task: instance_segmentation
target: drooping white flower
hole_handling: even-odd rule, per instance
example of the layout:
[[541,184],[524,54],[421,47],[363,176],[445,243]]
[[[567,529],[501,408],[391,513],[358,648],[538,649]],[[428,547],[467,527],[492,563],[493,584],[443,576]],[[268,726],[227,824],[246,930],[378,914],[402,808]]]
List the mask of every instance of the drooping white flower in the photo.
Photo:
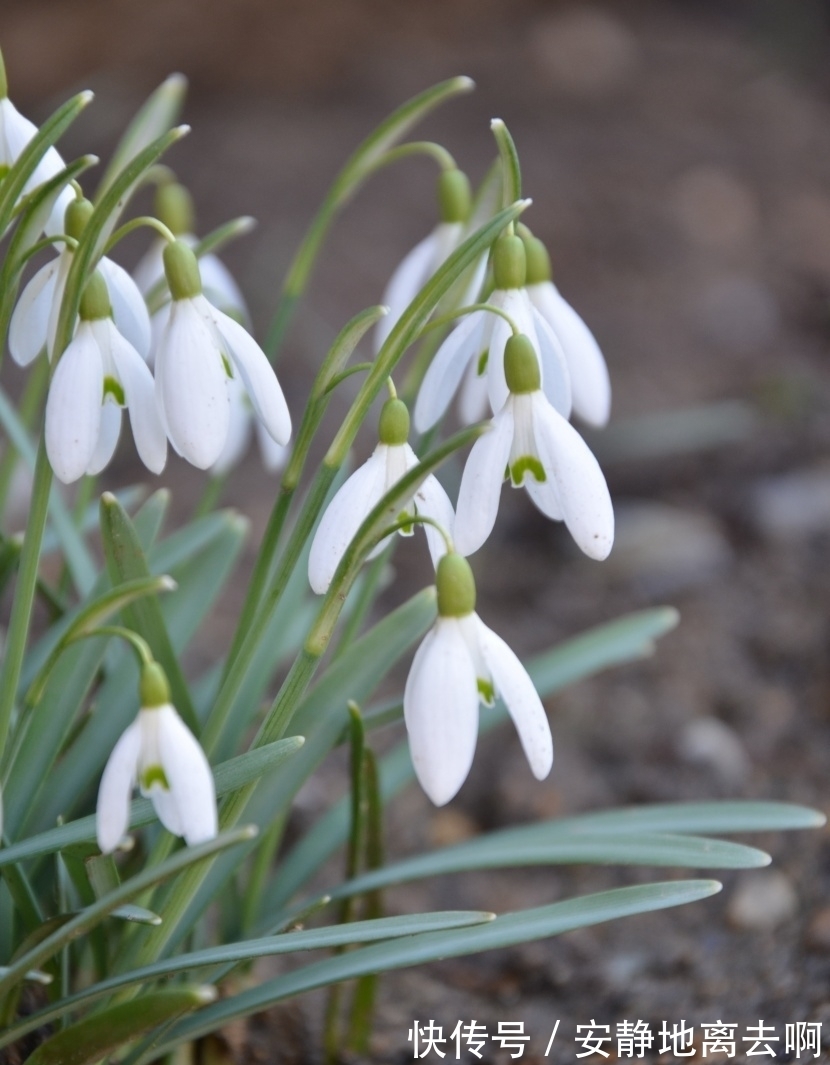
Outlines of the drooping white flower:
[[207,469],[214,465],[226,446],[231,424],[231,380],[238,376],[257,416],[276,443],[287,445],[291,431],[290,415],[274,371],[263,351],[243,327],[210,304],[202,293],[198,263],[192,250],[181,241],[173,241],[164,251],[165,269],[172,296],[169,317],[155,353],[156,397],[169,438],[176,451],[198,468]]
[[166,678],[157,663],[151,663],[142,669],[141,708],[135,721],[127,728],[114,747],[103,773],[97,801],[97,839],[101,851],[106,854],[116,849],[128,830],[130,797],[137,784],[143,796],[150,798],[163,825],[173,834],[184,838],[188,845],[195,845],[216,837],[218,825],[214,779],[204,752],[171,703]]
[[127,408],[138,453],[145,465],[154,473],[161,473],[166,461],[166,435],[157,410],[152,376],[144,360],[117,328],[113,320],[106,283],[100,273],[96,273],[88,284],[81,301],[80,322],[75,336],[59,359],[50,383],[45,412],[45,442],[50,463],[57,477],[64,483],[71,483],[85,474],[97,474],[108,464],[115,450],[120,433],[122,408]]
[[[418,458],[408,443],[409,417],[405,404],[397,399],[390,399],[384,404],[379,423],[379,443],[370,457],[340,488],[325,511],[315,534],[310,551],[308,571],[310,585],[316,593],[323,594],[328,588],[340,561],[362,523],[384,495],[418,463]],[[434,520],[451,538],[454,522],[453,508],[446,493],[434,475],[429,475],[417,490],[412,500],[397,514],[390,514],[390,524],[408,515],[417,513]],[[426,537],[434,565],[446,550],[444,538],[435,526],[424,524]],[[387,544],[384,538],[368,555],[374,558]],[[404,535],[413,531],[409,528],[400,530]]]
[[508,476],[513,487],[525,487],[535,505],[549,518],[564,521],[577,544],[589,557],[599,560],[606,558],[613,544],[614,518],[610,496],[599,464],[577,431],[556,411],[540,388],[538,364],[528,338],[520,335],[508,339],[505,357],[509,393],[507,401],[493,420],[490,428],[473,446],[462,477],[457,506],[455,541],[458,551],[467,556],[480,548],[494,527],[504,478]]
[[[545,320],[533,305],[525,288],[526,266],[524,245],[520,237],[504,233],[495,243],[493,257],[495,289],[487,301],[489,305],[503,312],[506,317],[484,310],[475,311],[464,317],[438,349],[423,379],[414,410],[414,423],[419,432],[425,432],[436,424],[446,411],[466,373],[463,395],[462,418],[475,422],[486,414],[485,393],[494,414],[501,409],[508,395],[504,371],[504,348],[514,326],[529,339],[539,363],[542,386],[550,401],[566,419],[571,413],[571,386],[565,357],[560,343]],[[475,382],[477,377],[486,383],[486,390]]]
[[[63,295],[74,252],[70,245],[65,245],[58,255],[36,272],[23,290],[11,318],[9,330],[9,349],[16,363],[26,366],[45,349],[51,360]],[[108,257],[103,257],[98,264],[98,269],[106,284],[115,323],[119,331],[145,360],[149,354],[151,333],[149,315],[142,296],[129,274]],[[79,239],[92,211],[92,204],[86,199],[73,199],[66,211],[65,228],[69,236]]]
[[[447,169],[440,174],[438,185],[439,212],[441,220],[429,235],[421,241],[407,254],[394,271],[384,292],[381,303],[389,308],[389,313],[379,320],[375,328],[374,341],[376,353],[380,349],[403,313],[419,292],[462,241],[470,212],[471,200],[469,182],[465,174],[457,169]],[[482,257],[476,264],[462,302],[467,303],[475,299],[481,287],[486,269],[486,257]]]
[[252,435],[255,435],[263,467],[267,473],[275,474],[285,466],[290,448],[275,441],[270,435],[262,422],[257,418],[243,385],[238,376],[229,380],[230,400],[230,417],[228,433],[224,449],[210,469],[211,474],[218,477],[225,476],[241,462],[250,445]]
[[482,622],[475,612],[475,586],[469,565],[461,555],[450,553],[440,560],[437,573],[438,619],[417,650],[404,691],[404,712],[412,760],[419,782],[432,802],[440,806],[454,797],[470,771],[477,741],[480,702],[491,704],[501,696],[514,723],[533,774],[539,780],[549,775],[553,759],[553,746],[549,725],[541,701],[524,667],[508,645]]
[[567,363],[571,384],[574,414],[593,427],[603,427],[609,420],[611,404],[611,386],[607,365],[595,338],[581,317],[561,295],[553,282],[549,255],[543,243],[525,228],[521,227],[527,258],[527,283],[526,290],[531,302],[547,323],[561,344]]

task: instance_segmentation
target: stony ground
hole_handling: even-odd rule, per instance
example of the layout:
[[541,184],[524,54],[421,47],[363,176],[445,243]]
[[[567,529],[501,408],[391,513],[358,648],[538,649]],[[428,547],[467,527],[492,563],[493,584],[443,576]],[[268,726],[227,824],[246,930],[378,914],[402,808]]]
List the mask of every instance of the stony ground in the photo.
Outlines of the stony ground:
[[[542,4],[312,5],[316,18],[285,3],[274,14],[251,2],[231,39],[181,1],[168,6],[171,31],[154,50],[123,9],[117,31],[97,3],[10,3],[0,16],[11,73],[13,42],[33,42],[47,18],[87,12],[113,49],[90,58],[71,33],[39,65],[56,93],[93,70],[114,129],[152,76],[178,66],[194,73],[197,91],[187,114],[196,131],[177,159],[203,206],[204,227],[243,211],[262,220],[256,236],[231,254],[263,324],[274,284],[338,164],[373,123],[413,91],[453,73],[473,75],[480,91],[431,120],[428,134],[444,141],[471,172],[481,172],[491,153],[486,120],[498,113],[509,123],[522,156],[534,227],[551,245],[561,289],[592,325],[608,357],[615,388],[615,424],[595,445],[607,470],[619,522],[617,547],[605,566],[577,559],[565,539],[515,493],[496,538],[476,558],[482,616],[524,654],[631,609],[673,603],[683,619],[652,659],[581,683],[550,702],[557,761],[549,781],[534,783],[510,731],[483,740],[471,778],[456,803],[437,813],[415,792],[389,810],[390,851],[402,854],[535,818],[633,803],[714,798],[781,798],[829,810],[830,728],[830,368],[830,109],[820,64],[827,51],[822,6],[658,3]],[[776,859],[768,871],[724,875],[724,893],[703,903],[474,958],[458,959],[383,978],[371,1062],[410,1061],[407,1032],[415,1018],[452,1029],[458,1021],[522,1021],[531,1038],[523,1060],[540,1062],[556,1019],[561,1028],[548,1061],[573,1061],[575,1024],[643,1021],[746,1024],[821,1021],[830,1045],[830,840],[825,832],[753,839]],[[432,224],[431,180],[425,165],[380,177],[339,223],[288,346],[284,374],[290,403],[297,410],[323,347],[346,318],[377,298],[390,267]],[[651,876],[579,867],[464,876],[389,892],[389,912],[455,907],[512,910]],[[318,1061],[320,1001],[313,996],[228,1035],[235,1061],[295,1063]],[[227,492],[261,527],[270,505],[253,461]],[[336,790],[341,777],[337,766],[302,803],[306,818]],[[220,616],[198,655],[207,660],[230,624]],[[406,586],[425,582],[423,567],[402,574]],[[28,92],[35,93],[35,73],[20,68]],[[492,1045],[483,1061],[509,1060]]]

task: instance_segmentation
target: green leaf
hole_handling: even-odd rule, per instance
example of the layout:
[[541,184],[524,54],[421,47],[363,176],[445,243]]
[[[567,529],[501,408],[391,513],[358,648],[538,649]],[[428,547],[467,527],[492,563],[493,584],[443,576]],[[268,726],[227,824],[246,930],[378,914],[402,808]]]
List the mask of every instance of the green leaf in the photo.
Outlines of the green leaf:
[[309,930],[293,931],[277,936],[268,936],[210,948],[162,960],[140,969],[116,975],[53,1004],[33,1015],[23,1018],[0,1034],[0,1047],[13,1043],[29,1032],[53,1021],[64,1015],[116,991],[206,967],[233,965],[263,957],[391,939],[427,932],[439,932],[483,923],[494,919],[491,913],[476,911],[447,911],[393,917]]
[[120,172],[154,141],[168,131],[179,120],[187,88],[187,80],[181,73],[171,75],[153,92],[134,117],[123,134],[106,169],[96,194],[96,201],[100,200]]
[[371,973],[382,972],[451,957],[456,957],[533,941],[618,918],[689,903],[708,897],[721,889],[719,882],[708,880],[689,880],[621,888],[498,917],[489,923],[468,928],[417,935],[389,943],[371,946],[326,960],[271,980],[209,1007],[196,1018],[176,1026],[167,1042],[153,1051],[157,1055],[173,1048],[178,1042],[197,1038],[234,1020],[270,1007],[277,1002],[305,991]]
[[798,805],[779,802],[737,801],[658,804],[623,808],[572,817],[565,820],[572,830],[581,833],[594,832],[710,832],[717,833],[791,830],[822,827],[826,822],[826,816],[819,811]]
[[93,1065],[152,1029],[175,1020],[186,1013],[204,1006],[216,999],[215,990],[209,987],[178,987],[174,989],[154,992],[133,1001],[121,1003],[74,1024],[53,1037],[36,1049],[26,1061],[31,1065]]
[[506,206],[521,198],[522,185],[520,164],[518,154],[513,139],[502,119],[492,119],[491,124],[491,130],[498,146],[502,172],[502,205]]
[[[217,797],[221,797],[248,784],[275,769],[301,749],[304,741],[302,736],[293,736],[245,753],[220,764],[213,769]],[[38,857],[76,845],[96,842],[96,820],[94,814],[70,822],[0,849],[0,867]],[[142,798],[131,802],[129,828],[134,829],[157,821],[151,799]]]

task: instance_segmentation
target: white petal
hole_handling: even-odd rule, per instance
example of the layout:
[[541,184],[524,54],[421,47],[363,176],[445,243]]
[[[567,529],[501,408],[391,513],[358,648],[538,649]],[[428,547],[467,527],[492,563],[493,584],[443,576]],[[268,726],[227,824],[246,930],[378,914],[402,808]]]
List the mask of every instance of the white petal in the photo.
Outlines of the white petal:
[[100,430],[103,393],[103,369],[100,353],[91,331],[82,325],[75,339],[71,342],[58,363],[50,385],[45,414],[45,441],[50,463],[57,477],[64,483],[71,483],[85,473],[96,448]]
[[[535,393],[514,395],[512,400],[515,428],[510,457],[511,470],[523,458],[531,458],[542,466],[543,480],[538,480],[531,470],[523,471],[522,484],[537,507],[549,518],[560,521],[564,519],[564,513],[558,493],[556,481],[551,470],[545,468],[543,459],[539,456],[535,428],[535,411],[541,406],[548,407],[548,401],[540,390]],[[511,484],[515,487],[519,487],[515,482],[511,475]]]
[[539,456],[546,471],[552,471],[566,524],[577,545],[591,558],[601,560],[607,557],[613,544],[614,530],[613,508],[605,479],[596,459],[577,431],[548,404],[540,393],[535,393],[539,398],[534,407],[534,428]]
[[[506,401],[508,393],[504,369],[504,352],[507,339],[512,335],[512,326],[504,317],[492,315],[492,335],[490,340],[487,365],[487,382],[491,408],[494,413],[498,413]],[[522,333],[528,337],[539,356],[538,343],[532,317],[532,307],[524,289],[512,289],[508,290],[496,290],[489,298],[488,303],[501,308]],[[542,376],[544,381],[544,367],[542,367]]]
[[229,394],[228,381],[214,332],[198,312],[191,300],[183,299],[172,304],[168,322],[157,351],[155,386],[157,399],[171,441],[178,452],[199,469],[207,469],[215,463],[224,447],[229,425]]
[[157,407],[152,374],[139,353],[119,332],[112,321],[108,319],[103,323],[109,335],[110,350],[124,394],[136,447],[141,460],[151,472],[158,474],[164,469],[167,454],[166,435]]
[[160,715],[158,737],[161,764],[170,787],[170,791],[180,822],[180,833],[191,846],[204,842],[216,836],[218,829],[214,780],[207,758],[198,742],[172,706],[164,706],[155,711]]
[[468,458],[462,478],[457,504],[455,524],[455,546],[460,554],[470,555],[480,548],[491,532],[497,515],[502,484],[504,480],[514,429],[512,402],[509,401],[494,419],[489,429],[475,443]]
[[288,446],[277,443],[270,435],[260,421],[256,420],[254,428],[256,433],[257,441],[263,466],[267,473],[274,474],[283,469],[287,463],[290,450]]
[[414,411],[414,423],[418,432],[425,432],[438,422],[447,409],[460,382],[468,362],[480,355],[482,348],[482,333],[487,322],[487,312],[474,312],[464,318],[446,338],[434,356],[421,384]]
[[174,835],[179,837],[183,836],[183,827],[176,797],[173,793],[157,783],[148,794],[152,802],[156,813],[162,825]]
[[374,341],[375,352],[378,352],[403,313],[428,279],[436,254],[438,243],[437,230],[434,230],[408,253],[395,269],[384,291],[381,303],[389,308],[389,313],[378,322],[375,328]]
[[544,779],[550,771],[553,759],[553,744],[549,724],[541,701],[531,679],[518,658],[506,643],[476,617],[480,646],[497,693],[503,700],[517,729],[524,751],[536,779]]
[[225,313],[240,316],[243,322],[248,323],[250,317],[246,302],[240,289],[230,272],[217,256],[208,253],[198,260],[204,292],[210,303]]
[[488,257],[485,252],[477,261],[469,284],[462,301],[462,305],[469,305],[477,302],[485,279],[487,269]]
[[475,670],[456,618],[439,618],[418,649],[407,680],[404,696],[404,711],[412,760],[419,782],[432,802],[440,806],[448,802],[458,791],[469,773],[477,741],[479,700]]
[[[285,399],[272,365],[260,347],[245,329],[223,312],[211,307],[210,312],[223,339],[229,347],[232,360],[242,379],[245,389],[257,415],[276,442],[284,445],[289,442],[291,434],[291,420]],[[205,306],[210,307],[205,299]]]
[[167,242],[163,237],[157,237],[151,244],[133,271],[132,277],[141,294],[146,297],[154,286],[164,277],[163,258],[163,252]]
[[15,361],[22,366],[28,365],[46,346],[49,319],[52,308],[58,271],[59,257],[39,269],[24,288],[16,305],[10,321],[8,341],[10,353]]
[[458,410],[460,419],[464,425],[468,425],[480,421],[489,414],[489,405],[486,368],[483,374],[478,373],[478,359],[470,361],[464,377],[459,398]]
[[248,405],[244,388],[239,378],[229,379],[230,417],[228,433],[224,448],[218,459],[211,468],[211,473],[217,477],[225,475],[241,461],[250,443],[252,424],[254,420],[252,411]]
[[98,266],[106,283],[112,307],[113,317],[119,331],[145,360],[149,355],[151,344],[151,329],[149,315],[144,299],[136,284],[127,272],[111,259],[103,257]]
[[572,406],[572,384],[568,364],[560,342],[543,316],[533,306],[533,323],[543,371],[542,378],[543,390],[553,406],[565,418],[570,417]]
[[310,585],[315,593],[322,594],[327,591],[342,556],[359,527],[384,493],[386,480],[386,445],[379,444],[366,463],[353,473],[337,492],[325,511],[315,534],[310,551],[308,571]]
[[109,464],[115,452],[120,434],[122,417],[120,406],[111,399],[106,399],[102,405],[98,439],[95,449],[86,468],[85,473],[92,476],[97,475]]
[[75,191],[71,186],[67,186],[61,192],[56,200],[43,230],[48,236],[53,237],[65,233],[65,220],[66,210],[75,198]]
[[[454,535],[455,515],[450,499],[435,475],[429,475],[415,494],[414,501],[417,513],[430,518],[442,528],[452,540]],[[431,525],[423,524],[433,564],[436,567],[439,560],[446,552],[446,542],[438,529]],[[417,464],[417,457],[408,444],[406,446],[411,455],[411,466]]]
[[49,359],[53,359],[56,334],[60,315],[61,306],[68,276],[73,260],[73,252],[65,246],[58,256],[56,277],[47,329],[47,352]]
[[140,727],[137,719],[129,726],[116,743],[104,769],[97,798],[96,830],[99,847],[104,854],[114,851],[126,833],[129,825],[129,810],[131,793],[136,781],[137,769],[141,743]]
[[0,165],[13,166],[20,154],[37,131],[37,127],[20,113],[6,96],[0,100]]

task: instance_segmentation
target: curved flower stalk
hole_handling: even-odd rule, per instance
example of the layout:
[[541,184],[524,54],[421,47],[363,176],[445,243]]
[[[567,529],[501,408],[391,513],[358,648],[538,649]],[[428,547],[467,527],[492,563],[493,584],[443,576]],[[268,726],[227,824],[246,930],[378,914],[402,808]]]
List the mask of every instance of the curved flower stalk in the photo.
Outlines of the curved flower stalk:
[[[389,308],[389,313],[377,323],[374,338],[375,352],[379,351],[400,317],[421,289],[462,241],[471,209],[471,198],[469,180],[464,172],[456,168],[442,170],[438,180],[439,224],[405,256],[393,273],[385,289],[381,303]],[[476,298],[483,282],[486,269],[486,256],[477,263],[462,303],[470,303]]]
[[589,425],[600,428],[608,423],[611,405],[611,385],[606,362],[594,336],[582,318],[561,295],[553,282],[550,258],[545,245],[524,226],[519,226],[527,255],[527,293],[532,304],[547,323],[559,341],[566,358],[571,384],[574,414]]
[[438,619],[417,650],[404,691],[404,712],[412,759],[418,780],[432,802],[440,806],[451,800],[459,790],[471,769],[477,740],[480,701],[490,705],[501,696],[514,723],[534,777],[541,780],[549,774],[553,759],[552,736],[542,703],[524,667],[509,646],[480,620],[475,610],[475,584],[469,564],[460,554],[449,553],[439,561],[437,571]]
[[548,517],[564,522],[580,549],[596,561],[607,557],[613,544],[614,526],[613,509],[606,482],[598,463],[580,435],[550,403],[541,389],[539,365],[532,344],[525,335],[509,337],[504,354],[508,397],[489,429],[473,446],[464,471],[458,497],[455,536],[456,546],[463,555],[473,554],[485,542],[495,523],[503,481],[507,475],[514,487],[525,487],[535,505]]
[[179,239],[167,245],[164,254],[165,270],[172,297],[169,319],[160,338],[155,358],[156,397],[169,439],[178,453],[199,468],[208,469],[220,458],[227,444],[231,426],[231,380],[238,378],[258,418],[274,441],[281,445],[287,444],[291,433],[291,420],[283,394],[272,367],[261,348],[241,325],[211,305],[203,294],[198,263],[192,250]]
[[107,286],[101,274],[96,272],[86,287],[80,306],[80,323],[75,336],[57,363],[50,385],[45,414],[45,438],[48,457],[56,475],[63,483],[71,483],[85,474],[97,474],[109,463],[116,448],[120,432],[122,407],[128,409],[137,450],[144,464],[154,473],[161,473],[166,461],[166,436],[156,408],[152,376],[144,360],[117,328],[113,321]]
[[103,773],[98,795],[96,828],[99,847],[105,855],[116,849],[128,830],[130,796],[137,783],[143,796],[150,798],[161,822],[174,835],[183,837],[190,846],[215,838],[218,830],[215,785],[208,761],[198,742],[172,706],[166,676],[157,662],[148,662],[142,667],[141,688],[141,708],[136,719],[122,735],[114,747]]
[[[50,361],[54,354],[54,343],[65,285],[72,262],[75,242],[79,239],[93,210],[93,205],[87,199],[73,199],[67,208],[63,227],[70,240],[56,257],[37,271],[23,290],[11,318],[8,339],[10,354],[20,366],[28,366],[45,348]],[[145,360],[149,355],[151,334],[149,315],[141,293],[128,273],[108,257],[103,257],[97,267],[106,285],[114,319],[118,330]]]
[[[324,513],[312,542],[308,567],[309,581],[313,591],[321,595],[327,591],[340,561],[361,524],[389,489],[419,462],[408,441],[410,420],[406,405],[398,398],[391,398],[384,403],[379,422],[379,442],[372,455],[340,488]],[[449,498],[435,476],[431,474],[424,481],[405,510],[399,514],[390,514],[390,523],[415,514],[420,514],[434,521],[451,536],[454,523],[454,512]],[[444,535],[432,525],[424,524],[427,541],[434,566],[446,552]],[[375,557],[387,545],[388,537],[377,544],[367,557]],[[412,526],[405,526],[398,530],[404,535],[412,535]]]
[[419,432],[425,432],[434,426],[445,413],[466,373],[461,414],[464,422],[477,421],[486,414],[487,400],[494,414],[500,410],[509,396],[504,371],[504,349],[511,331],[518,331],[529,339],[539,365],[543,388],[550,401],[564,418],[569,417],[571,409],[571,388],[567,365],[561,345],[549,326],[531,302],[526,289],[526,253],[521,238],[506,232],[494,244],[493,261],[495,288],[487,303],[503,314],[494,314],[485,308],[473,311],[450,333],[436,353],[424,377],[417,399],[414,412],[415,425]]

